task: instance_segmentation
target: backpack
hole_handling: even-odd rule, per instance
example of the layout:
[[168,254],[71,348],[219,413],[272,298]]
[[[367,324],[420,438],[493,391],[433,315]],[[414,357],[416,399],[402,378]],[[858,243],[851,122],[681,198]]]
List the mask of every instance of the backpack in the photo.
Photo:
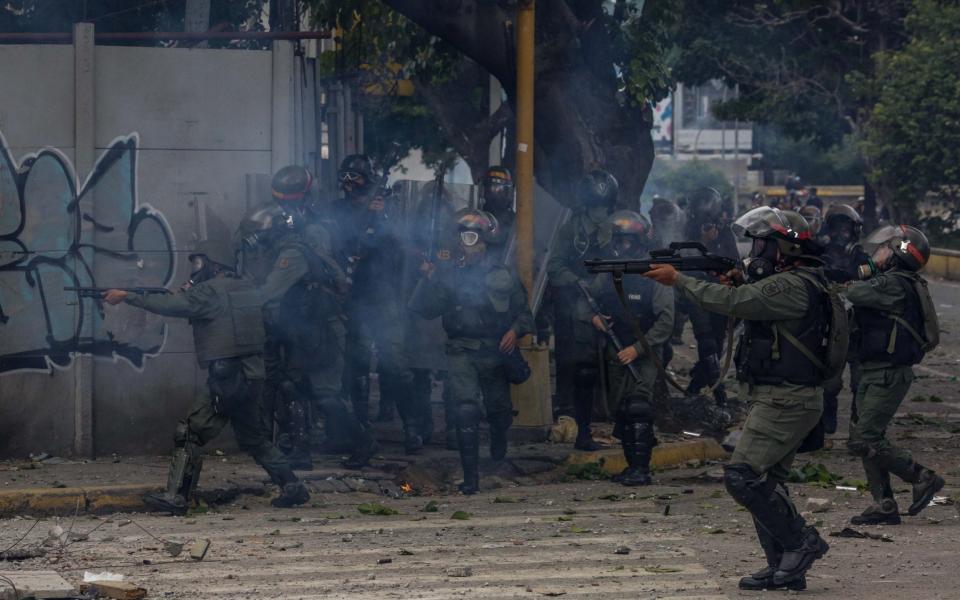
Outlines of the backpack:
[[820,277],[809,271],[797,270],[797,274],[801,275],[809,284],[808,289],[818,290],[826,297],[822,305],[824,314],[823,325],[823,346],[815,351],[809,348],[784,329],[778,330],[790,344],[794,346],[822,372],[825,381],[836,378],[842,374],[847,358],[850,336],[849,316],[845,303],[836,286],[826,285]]
[[923,331],[918,331],[903,318],[893,315],[887,315],[905,329],[917,342],[924,353],[930,352],[940,344],[940,328],[937,313],[925,279],[913,272],[891,271],[886,274],[895,277],[907,288],[912,287],[919,301],[919,308]]

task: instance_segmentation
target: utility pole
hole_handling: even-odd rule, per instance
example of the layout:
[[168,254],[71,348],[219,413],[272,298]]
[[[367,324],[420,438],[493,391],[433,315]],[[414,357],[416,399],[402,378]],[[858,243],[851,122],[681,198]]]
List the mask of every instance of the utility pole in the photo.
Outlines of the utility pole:
[[[517,246],[516,263],[519,275],[528,293],[532,297],[534,278],[534,102],[535,56],[535,0],[520,0],[517,11],[516,46],[517,72],[516,119],[517,124],[516,171],[517,208],[516,233]],[[514,404],[518,414],[516,424],[541,439],[552,421],[549,370],[549,353],[546,347],[532,345],[529,336],[521,345],[525,357],[531,365],[532,377],[521,386],[514,386],[513,395]]]

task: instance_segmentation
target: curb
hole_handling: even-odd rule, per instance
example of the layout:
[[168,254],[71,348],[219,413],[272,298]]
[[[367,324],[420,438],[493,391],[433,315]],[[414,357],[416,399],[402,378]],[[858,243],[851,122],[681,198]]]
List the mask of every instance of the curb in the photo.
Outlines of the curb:
[[133,511],[146,512],[147,508],[142,501],[142,495],[162,490],[158,485],[132,484],[120,485],[55,488],[31,488],[7,491],[0,491],[0,518],[7,518],[19,515],[44,516],[67,515],[76,513],[85,514],[100,514],[110,512]]
[[[683,465],[689,461],[697,460],[701,461],[723,459],[729,456],[716,440],[709,438],[696,440],[660,444],[653,449],[651,461],[651,467],[655,469],[663,469]],[[627,466],[622,450],[618,448],[608,448],[601,450],[587,453],[577,452],[568,456],[565,464],[572,465],[594,463],[601,462],[602,469],[609,474],[617,474],[623,471]]]

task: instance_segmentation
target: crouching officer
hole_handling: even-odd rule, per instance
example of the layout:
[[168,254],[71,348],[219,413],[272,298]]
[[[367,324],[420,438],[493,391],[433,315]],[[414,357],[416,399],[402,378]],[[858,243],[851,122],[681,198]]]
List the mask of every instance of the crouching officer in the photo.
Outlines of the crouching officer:
[[[610,330],[623,347],[619,352],[611,342],[604,350],[609,374],[608,393],[618,404],[614,436],[621,439],[627,468],[613,479],[626,486],[647,485],[651,483],[649,464],[656,441],[654,433],[654,413],[651,401],[657,376],[656,364],[636,338],[632,325],[633,315],[637,316],[645,338],[653,351],[661,354],[673,331],[675,304],[673,291],[668,287],[657,285],[649,279],[634,277],[626,278],[623,283],[629,312],[621,306],[611,277],[602,274],[595,277],[590,287],[590,294],[601,314],[596,314],[586,295],[582,295],[579,309],[583,319],[602,333]],[[609,220],[612,230],[612,238],[609,255],[613,258],[642,258],[650,241],[650,225],[646,218],[633,211],[622,210],[614,213]],[[578,367],[578,378],[588,375],[591,364]],[[584,419],[589,426],[589,414],[577,416],[578,428]],[[592,364],[592,375],[595,381],[597,368]]]
[[844,294],[854,306],[855,317],[861,336],[859,355],[861,373],[855,400],[859,411],[859,420],[852,424],[847,448],[850,454],[861,457],[874,504],[850,520],[854,524],[899,524],[901,520],[890,482],[890,473],[913,485],[913,501],[907,511],[912,517],[924,509],[944,484],[944,479],[929,469],[915,462],[907,450],[894,446],[886,436],[886,431],[911,385],[914,376],[911,366],[918,363],[939,342],[939,327],[935,309],[924,279],[917,273],[929,260],[930,248],[927,238],[914,227],[889,225],[872,232],[863,243],[873,250],[869,262],[860,269],[861,275],[869,280],[850,283]]
[[265,371],[262,356],[264,334],[260,297],[255,287],[247,281],[235,277],[233,271],[233,253],[229,245],[203,242],[189,258],[193,266],[190,281],[181,293],[170,295],[145,295],[110,289],[104,293],[104,300],[113,306],[122,302],[165,316],[188,318],[192,326],[197,357],[200,365],[208,370],[207,388],[201,388],[189,415],[177,426],[174,450],[166,492],[145,497],[144,502],[154,509],[181,515],[185,514],[197,485],[202,465],[201,448],[216,437],[228,423],[233,427],[238,445],[252,456],[283,492],[270,503],[276,507],[290,507],[308,502],[309,493],[292,471],[285,456],[270,442],[260,402]]
[[479,423],[481,419],[481,397],[490,427],[490,456],[495,460],[503,460],[507,451],[507,433],[513,417],[506,360],[517,350],[518,340],[533,331],[533,322],[526,291],[516,275],[487,256],[486,245],[498,235],[496,219],[487,212],[465,209],[455,216],[460,239],[461,258],[458,266],[436,272],[432,264],[425,262],[422,268],[424,276],[417,284],[410,301],[410,309],[427,319],[440,317],[448,338],[446,349],[451,396],[457,407],[457,435],[464,476],[460,489],[463,494],[475,494],[479,488]]
[[820,261],[808,253],[815,252],[808,224],[799,214],[761,206],[748,212],[733,224],[734,233],[753,239],[749,258],[744,261],[747,284],[737,287],[702,281],[679,273],[670,266],[658,265],[645,275],[665,285],[675,286],[685,299],[707,310],[744,319],[745,330],[736,353],[742,395],[748,399],[750,407],[741,438],[724,472],[725,487],[732,497],[751,512],[768,567],[740,580],[740,589],[805,589],[805,573],[829,548],[816,529],[800,517],[784,485],[797,449],[818,422],[822,413],[824,373],[812,359],[824,355],[829,299]]

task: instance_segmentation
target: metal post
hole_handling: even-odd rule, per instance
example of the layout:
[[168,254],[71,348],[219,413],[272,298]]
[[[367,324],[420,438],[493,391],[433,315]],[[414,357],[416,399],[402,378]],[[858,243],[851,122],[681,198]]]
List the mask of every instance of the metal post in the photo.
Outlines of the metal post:
[[293,122],[294,104],[293,100],[294,80],[294,55],[292,41],[273,41],[272,52],[272,92],[271,125],[271,173],[274,173],[281,168],[292,163],[294,148],[294,126]]
[[[492,115],[499,109],[502,103],[502,87],[498,79],[491,75],[489,78],[489,114]],[[494,165],[501,164],[502,160],[502,134],[497,134],[491,141],[488,156],[488,165]]]
[[[528,293],[533,291],[534,257],[534,104],[535,54],[535,0],[522,0],[518,5],[516,34],[517,78],[517,141],[516,165],[517,199],[516,237],[517,243],[517,270]],[[517,433],[523,432],[534,438],[543,438],[547,428],[552,422],[548,352],[545,347],[531,345],[529,337],[522,342],[523,354],[531,365],[532,375],[526,383],[513,387],[513,401],[518,414],[515,422],[519,427]]]
[[[74,25],[74,94],[75,104],[74,135],[75,155],[74,166],[78,179],[81,183],[92,170],[95,158],[94,51],[94,25],[90,23],[79,23]],[[74,370],[74,452],[79,456],[94,457],[94,362],[91,355],[77,355]],[[92,303],[82,303],[84,314],[82,338],[92,340],[94,317]],[[88,193],[80,207],[82,213],[96,216],[95,196]],[[91,268],[96,275],[95,253],[90,253],[89,258]],[[91,224],[83,223],[84,228],[96,234]]]

